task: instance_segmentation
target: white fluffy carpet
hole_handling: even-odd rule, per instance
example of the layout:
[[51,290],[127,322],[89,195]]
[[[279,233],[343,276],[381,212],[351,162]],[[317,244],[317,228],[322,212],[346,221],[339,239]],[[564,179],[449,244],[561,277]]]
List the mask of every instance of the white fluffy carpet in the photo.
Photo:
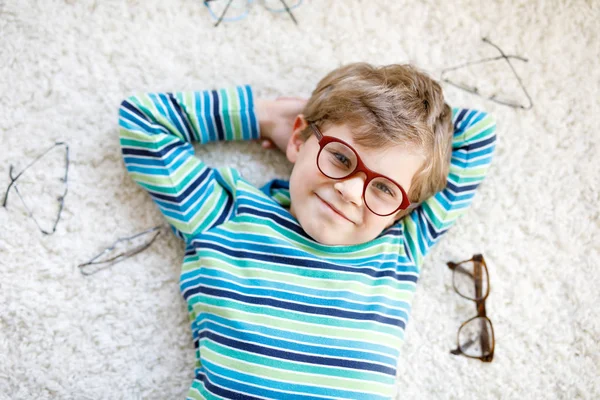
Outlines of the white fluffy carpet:
[[[515,110],[444,85],[450,104],[483,108],[497,117],[499,142],[494,163],[469,212],[434,249],[424,266],[399,367],[399,399],[600,399],[600,264],[599,171],[600,83],[599,4],[596,0],[447,1],[306,1],[295,13],[300,25],[296,28],[286,14],[272,15],[256,2],[248,19],[215,28],[201,0],[5,0],[0,2],[0,189],[9,184],[9,165],[14,163],[16,172],[55,141],[69,142],[71,160],[64,214],[53,236],[43,236],[23,210],[13,190],[6,209],[0,209],[0,389],[1,399],[183,399],[192,378],[194,356],[185,305],[178,292],[178,270],[182,256],[181,244],[170,232],[142,254],[88,278],[81,275],[76,266],[116,239],[157,225],[162,219],[148,196],[126,176],[117,139],[117,111],[121,99],[135,91],[168,91],[206,89],[250,82],[260,96],[307,95],[325,73],[344,63],[363,60],[377,64],[412,62],[439,78],[442,68],[498,54],[480,40],[486,35],[508,54],[526,57],[530,62],[512,61],[535,103],[532,111]],[[497,339],[495,360],[490,364],[451,355],[460,323],[475,314],[475,306],[454,293],[446,261],[467,258],[482,251],[490,267],[491,293],[486,305]],[[264,151],[255,143],[209,145],[198,152],[213,165],[236,164],[245,176],[258,185],[290,171],[281,155]],[[60,158],[56,158],[24,177],[19,189],[41,214],[53,203],[34,190],[41,182],[50,183],[60,175]],[[506,66],[499,63],[470,73],[481,88],[515,89]]]

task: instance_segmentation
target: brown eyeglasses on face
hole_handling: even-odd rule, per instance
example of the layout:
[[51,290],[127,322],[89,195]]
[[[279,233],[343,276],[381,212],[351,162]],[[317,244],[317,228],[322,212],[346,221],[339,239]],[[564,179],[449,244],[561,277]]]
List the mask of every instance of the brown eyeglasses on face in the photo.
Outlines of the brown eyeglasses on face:
[[362,198],[367,208],[376,215],[387,216],[408,208],[411,204],[405,191],[400,184],[389,178],[377,173],[366,167],[354,148],[342,140],[335,137],[323,135],[317,126],[311,121],[310,125],[319,143],[320,149],[317,155],[316,163],[322,174],[332,179],[341,180],[361,172],[366,175]]
[[457,263],[451,262],[446,263],[453,272],[453,286],[456,292],[461,296],[476,303],[477,315],[462,324],[457,335],[457,348],[450,352],[455,355],[463,355],[467,357],[479,359],[484,362],[492,362],[495,344],[494,333],[492,323],[486,315],[485,301],[489,294],[489,276],[485,260],[481,254],[476,254],[471,259]]

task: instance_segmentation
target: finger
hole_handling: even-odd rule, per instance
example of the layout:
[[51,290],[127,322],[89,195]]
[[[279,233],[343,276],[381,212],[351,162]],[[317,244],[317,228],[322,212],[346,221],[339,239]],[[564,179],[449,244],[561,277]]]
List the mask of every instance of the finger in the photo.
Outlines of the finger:
[[273,143],[269,140],[263,140],[261,144],[264,149],[268,149],[273,147]]

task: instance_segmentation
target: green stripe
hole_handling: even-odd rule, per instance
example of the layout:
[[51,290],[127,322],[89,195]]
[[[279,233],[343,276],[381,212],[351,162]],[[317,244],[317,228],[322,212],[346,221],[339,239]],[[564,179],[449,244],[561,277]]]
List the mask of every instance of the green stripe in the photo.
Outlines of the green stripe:
[[[379,380],[376,382],[364,380],[344,379],[331,375],[327,376],[307,373],[307,368],[303,368],[301,364],[293,363],[282,360],[274,362],[270,359],[245,352],[235,352],[225,347],[210,341],[203,341],[203,358],[209,361],[233,370],[252,375],[280,381],[306,385],[345,390],[374,393],[384,396],[389,394],[390,388]],[[322,371],[322,368],[313,365],[309,368],[322,374],[329,371]],[[287,371],[282,367],[288,367]],[[243,358],[239,356],[243,353]]]
[[[136,97],[138,100],[137,106],[147,115],[149,120],[156,124],[165,128],[172,134],[186,143],[186,139],[183,133],[179,132],[168,116],[163,115],[156,106],[156,104],[152,101],[148,95],[143,95],[145,96]],[[166,108],[166,106],[161,104],[162,108]]]
[[194,380],[188,392],[187,396],[194,399],[201,400],[205,399],[208,400],[222,400],[222,397],[216,396],[209,392],[204,386],[203,382],[196,380]]
[[228,90],[229,105],[228,116],[232,125],[234,134],[234,140],[243,140],[243,131],[241,117],[240,112],[240,104],[239,99],[236,88],[232,88]]
[[[204,172],[205,166],[200,160],[190,158],[185,162],[179,166],[177,170],[168,175],[147,174],[138,172],[130,172],[130,175],[137,181],[146,184],[147,187],[155,192],[166,194],[177,195],[181,193],[182,189],[188,185],[192,180],[197,179],[198,175]],[[205,187],[211,187],[210,182]],[[152,166],[147,166],[148,168],[152,168]]]
[[225,128],[225,140],[235,140],[233,129],[229,115],[229,97],[227,91],[224,89],[219,89],[218,92],[220,99],[220,106],[221,116],[223,120],[223,124]]
[[371,259],[375,256],[386,256],[390,259],[395,259],[398,251],[398,245],[391,243],[383,243],[377,247],[375,254],[364,254],[364,252],[357,252],[346,254],[338,254],[332,255],[306,246],[302,243],[298,243],[285,234],[288,232],[281,228],[277,229],[279,226],[270,224],[269,220],[261,219],[252,216],[244,215],[239,215],[237,220],[245,222],[242,224],[228,224],[222,227],[228,232],[240,234],[248,233],[268,236],[274,239],[273,242],[279,242],[293,249],[306,252],[307,254],[319,257],[331,262],[339,262],[337,261],[350,262],[360,259]]
[[321,290],[346,290],[366,296],[373,295],[373,289],[377,287],[377,295],[384,296],[408,302],[414,297],[415,284],[400,282],[394,279],[367,279],[361,274],[359,280],[356,273],[347,273],[336,271],[328,271],[283,265],[261,261],[248,260],[242,268],[235,266],[236,257],[231,257],[217,251],[206,249],[199,249],[198,256],[202,258],[202,262],[198,261],[197,267],[186,266],[186,270],[194,269],[201,265],[221,269],[239,277],[259,279],[265,279],[276,282],[278,281],[287,283],[293,280],[293,284]]
[[177,97],[184,106],[184,110],[188,117],[188,119],[191,123],[194,131],[196,141],[200,141],[201,136],[201,130],[198,119],[198,115],[196,115],[195,108],[195,96],[194,92],[185,92],[183,93],[178,93]]
[[[364,341],[368,338],[381,335],[381,339],[374,341],[377,343],[385,343],[391,340],[396,340],[401,330],[399,327],[369,321],[353,320],[321,315],[302,313],[287,309],[283,309],[250,304],[229,299],[220,298],[216,298],[200,293],[198,293],[188,298],[188,303],[194,307],[197,314],[196,306],[202,310],[206,307],[211,306],[222,308],[228,311],[226,318],[231,318],[230,311],[235,310],[254,314],[254,318],[261,316],[268,316],[273,318],[272,323],[279,321],[279,324],[266,326],[276,326],[288,330],[290,325],[293,321],[307,323],[311,324],[315,330],[313,334],[322,335],[322,328],[330,326],[335,326],[337,333],[342,330],[347,330],[343,338],[350,338],[355,337],[359,340]],[[379,335],[374,335],[375,330]],[[388,340],[381,340],[386,337]]]

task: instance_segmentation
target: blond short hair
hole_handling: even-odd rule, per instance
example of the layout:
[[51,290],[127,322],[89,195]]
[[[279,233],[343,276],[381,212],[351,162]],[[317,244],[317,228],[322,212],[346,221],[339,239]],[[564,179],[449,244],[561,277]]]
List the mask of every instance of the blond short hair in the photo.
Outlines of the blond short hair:
[[[396,64],[378,67],[365,63],[355,63],[335,69],[321,80],[312,94],[304,110],[306,120],[324,128],[329,124],[349,124],[353,132],[355,142],[367,147],[376,148],[392,144],[399,144],[410,146],[425,156],[425,161],[413,178],[408,194],[411,203],[420,203],[445,187],[449,171],[453,133],[450,108],[445,102],[440,85],[424,73],[410,65],[400,65]],[[302,132],[306,140],[311,134],[311,129]]]

